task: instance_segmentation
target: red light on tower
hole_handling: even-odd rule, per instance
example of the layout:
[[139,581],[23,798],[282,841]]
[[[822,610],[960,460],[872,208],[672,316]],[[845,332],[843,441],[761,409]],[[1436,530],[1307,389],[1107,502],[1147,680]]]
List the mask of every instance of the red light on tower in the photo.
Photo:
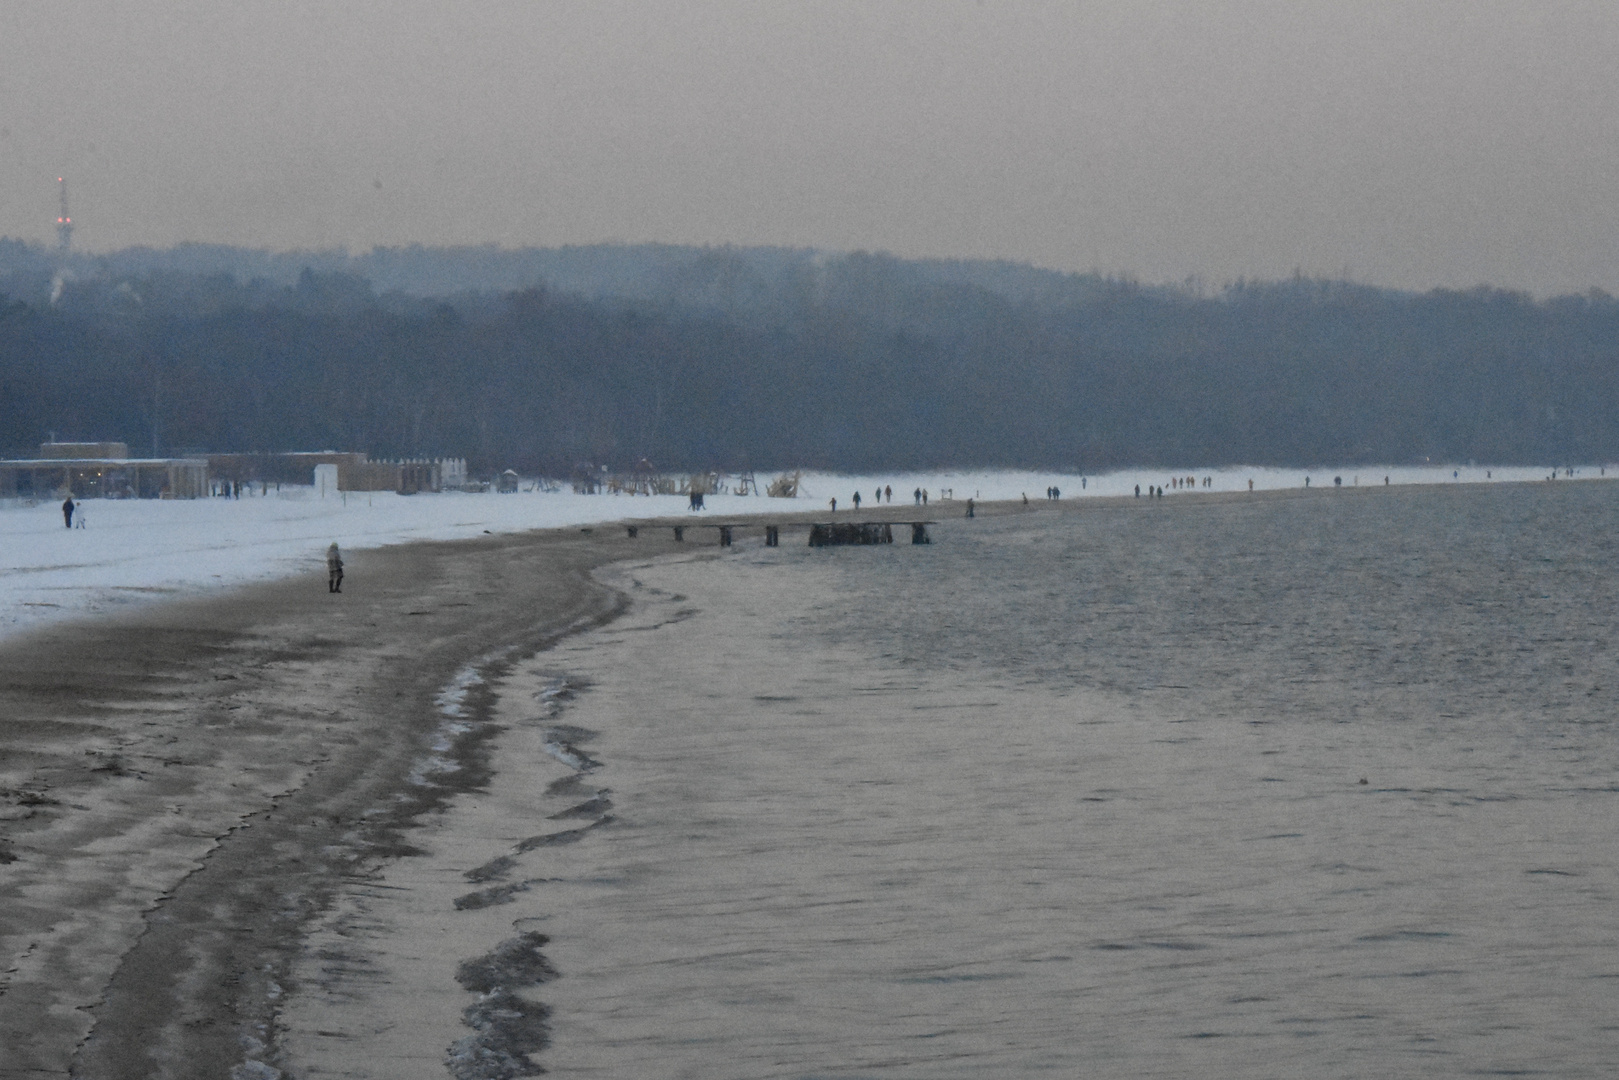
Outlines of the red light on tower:
[[58,177],[60,196],[60,209],[57,224],[58,247],[59,253],[65,255],[69,250],[71,241],[72,225],[68,210],[66,186],[64,177]]

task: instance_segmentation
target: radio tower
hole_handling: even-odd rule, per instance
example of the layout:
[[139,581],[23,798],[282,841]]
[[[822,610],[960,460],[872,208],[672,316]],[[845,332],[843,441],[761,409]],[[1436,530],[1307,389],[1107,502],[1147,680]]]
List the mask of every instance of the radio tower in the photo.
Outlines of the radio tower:
[[67,193],[65,178],[59,177],[60,210],[56,225],[58,244],[58,254],[67,255],[70,249],[73,226],[69,214]]

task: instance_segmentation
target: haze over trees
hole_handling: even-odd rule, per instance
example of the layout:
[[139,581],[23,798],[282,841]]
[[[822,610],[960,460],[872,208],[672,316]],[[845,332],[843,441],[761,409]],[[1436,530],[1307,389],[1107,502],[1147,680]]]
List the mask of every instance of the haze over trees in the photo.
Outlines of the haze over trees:
[[1215,291],[1043,271],[1015,263],[924,261],[800,250],[610,245],[564,249],[418,248],[284,254],[198,245],[57,260],[43,249],[0,239],[0,450],[29,456],[43,439],[124,439],[136,453],[359,449],[378,457],[464,455],[474,469],[564,473],[581,460],[625,467],[644,457],[662,468],[809,467],[866,471],[977,465],[1100,470],[1120,465],[1317,464],[1448,462],[1543,464],[1619,459],[1619,301],[1601,292],[1542,300],[1489,288],[1416,294],[1315,279],[1237,283]]

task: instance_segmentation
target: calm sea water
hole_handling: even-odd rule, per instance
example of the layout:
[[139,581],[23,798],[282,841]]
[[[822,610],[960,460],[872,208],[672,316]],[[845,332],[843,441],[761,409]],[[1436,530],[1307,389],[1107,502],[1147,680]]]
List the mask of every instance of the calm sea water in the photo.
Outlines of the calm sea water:
[[572,799],[606,788],[615,820],[572,843],[528,851],[516,873],[536,883],[481,924],[489,946],[504,927],[544,930],[558,977],[536,991],[552,1008],[552,1044],[538,1059],[560,1077],[1119,1077],[1610,1076],[1619,1057],[1619,733],[1615,730],[1618,485],[1566,483],[1033,508],[1026,516],[943,521],[932,546],[871,549],[743,548],[721,558],[630,567],[613,579],[640,601],[632,618],[545,656],[501,687],[507,719],[521,724],[559,673],[588,685],[560,713],[600,764],[577,789],[546,788],[565,767],[508,754],[494,796],[542,821]]

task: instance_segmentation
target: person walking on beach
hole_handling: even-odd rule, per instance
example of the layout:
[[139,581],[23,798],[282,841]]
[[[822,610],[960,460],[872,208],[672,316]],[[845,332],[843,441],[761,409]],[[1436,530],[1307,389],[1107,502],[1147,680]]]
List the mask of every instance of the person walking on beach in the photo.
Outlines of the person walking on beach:
[[913,490],[913,497],[915,505],[920,506],[922,501],[922,492],[919,487]]
[[334,541],[327,550],[326,557],[328,572],[329,593],[341,593],[341,585],[344,575],[343,569],[344,565],[340,553],[338,544]]
[[853,495],[853,500],[854,508],[858,511],[861,504],[861,496],[858,490]]
[[884,492],[887,501],[890,505],[892,502],[892,490],[891,485],[885,485]]
[[974,498],[968,498],[966,502],[966,518],[973,518],[975,515]]
[[836,511],[837,501],[835,497],[830,498],[830,506],[831,512],[835,514]]
[[62,505],[62,509],[65,527],[72,529],[72,518],[75,505],[70,494]]

